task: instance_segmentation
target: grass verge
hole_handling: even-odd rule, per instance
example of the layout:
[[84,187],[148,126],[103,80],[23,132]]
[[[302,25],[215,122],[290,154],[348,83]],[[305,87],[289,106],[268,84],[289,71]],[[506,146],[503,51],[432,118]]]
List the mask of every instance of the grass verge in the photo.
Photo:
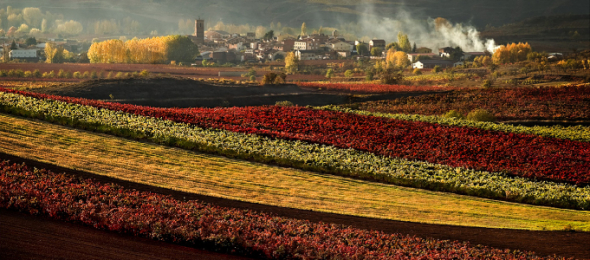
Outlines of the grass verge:
[[526,205],[416,189],[376,183],[267,165],[217,156],[197,153],[181,149],[124,139],[11,116],[0,115],[0,150],[5,153],[93,173],[135,182],[187,192],[257,203],[286,207],[395,220],[437,224],[533,230],[567,230],[590,231],[590,212]]

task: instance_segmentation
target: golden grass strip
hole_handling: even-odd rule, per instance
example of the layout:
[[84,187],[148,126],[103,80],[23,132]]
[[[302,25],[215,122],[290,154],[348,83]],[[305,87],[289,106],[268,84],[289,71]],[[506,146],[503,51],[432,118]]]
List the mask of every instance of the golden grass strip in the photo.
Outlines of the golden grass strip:
[[0,115],[0,151],[9,154],[130,181],[187,192],[270,205],[377,218],[437,224],[533,230],[556,230],[571,229],[590,232],[590,212],[552,208],[497,201],[447,193],[435,192],[356,180],[287,168],[278,167],[204,154],[148,143],[139,142],[60,126],[38,121],[27,120],[11,116]]

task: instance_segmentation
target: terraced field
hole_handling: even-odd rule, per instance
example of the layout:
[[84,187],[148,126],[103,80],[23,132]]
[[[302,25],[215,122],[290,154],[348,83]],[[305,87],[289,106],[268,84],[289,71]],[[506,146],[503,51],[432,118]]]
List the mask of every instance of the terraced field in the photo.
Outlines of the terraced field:
[[0,147],[4,153],[115,178],[186,192],[269,205],[343,214],[423,223],[534,230],[562,230],[566,228],[583,231],[590,230],[590,214],[586,211],[567,210],[523,205],[395,186],[356,180],[286,168],[272,166],[199,153],[148,143],[133,141],[90,132],[72,129],[43,122],[26,120],[10,116],[0,115]]

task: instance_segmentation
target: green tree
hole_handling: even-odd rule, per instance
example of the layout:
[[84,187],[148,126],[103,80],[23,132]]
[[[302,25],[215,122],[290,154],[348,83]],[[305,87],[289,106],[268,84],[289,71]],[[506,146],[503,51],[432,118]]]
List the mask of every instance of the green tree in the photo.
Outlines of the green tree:
[[408,38],[407,35],[402,32],[399,32],[397,37],[398,39],[398,44],[401,51],[406,52],[406,53],[411,51],[412,49],[412,47]]
[[25,44],[28,46],[32,45],[36,45],[37,43],[36,38],[34,37],[30,37],[25,40]]
[[375,47],[371,49],[371,56],[382,56],[382,49],[378,47]]
[[401,51],[397,42],[392,42],[390,43],[386,46],[386,50],[393,49],[396,51]]
[[266,40],[272,40],[274,37],[274,32],[275,31],[271,30],[269,31],[264,35],[263,39]]
[[365,73],[365,80],[368,81],[372,81],[374,78],[374,74],[375,74],[373,70],[367,70]]
[[412,53],[416,53],[417,47],[416,43],[414,42],[412,50]]
[[168,41],[168,61],[187,62],[193,62],[196,57],[200,54],[197,46],[188,36],[174,35],[171,40]]
[[360,56],[361,55],[365,56],[363,55],[369,54],[368,45],[365,43],[359,43],[356,47],[357,52]]

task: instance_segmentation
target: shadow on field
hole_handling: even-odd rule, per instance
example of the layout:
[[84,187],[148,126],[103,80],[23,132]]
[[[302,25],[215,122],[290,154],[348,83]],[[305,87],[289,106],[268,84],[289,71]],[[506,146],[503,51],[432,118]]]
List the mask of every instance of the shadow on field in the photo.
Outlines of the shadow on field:
[[293,84],[260,86],[256,85],[216,85],[188,79],[172,78],[132,79],[115,79],[91,81],[65,87],[52,87],[35,90],[36,92],[55,95],[93,99],[145,106],[162,107],[177,107],[181,108],[194,107],[251,106],[274,105],[279,101],[289,101],[296,105],[303,106],[318,106],[334,104],[347,104],[358,102],[373,101],[437,93],[435,92],[392,93],[384,94],[355,94],[346,92],[324,91],[311,88],[303,88]]

